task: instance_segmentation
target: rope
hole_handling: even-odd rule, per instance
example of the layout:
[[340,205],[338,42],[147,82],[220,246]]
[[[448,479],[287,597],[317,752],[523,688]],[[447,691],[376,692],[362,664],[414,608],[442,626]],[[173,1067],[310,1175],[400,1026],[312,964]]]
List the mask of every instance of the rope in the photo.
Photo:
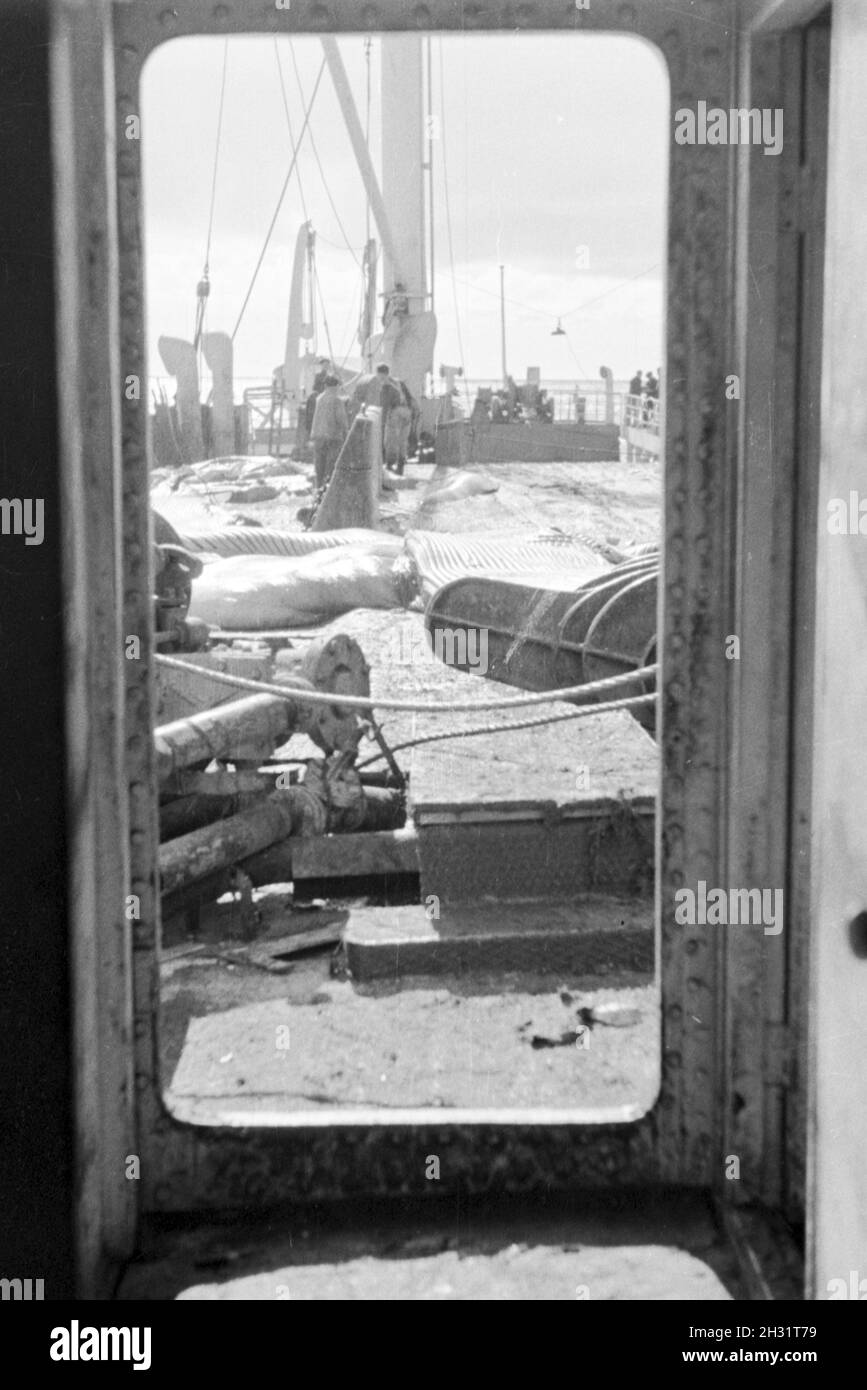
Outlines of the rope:
[[[454,731],[445,731],[405,741],[390,747],[392,753],[428,743],[456,738],[478,736],[542,726],[620,709],[631,709],[638,705],[655,701],[657,697],[655,691],[644,695],[584,706],[568,713],[551,715],[536,719],[495,724]],[[382,759],[385,755],[381,751],[356,766],[358,771]]]
[[268,693],[287,700],[299,696],[305,704],[336,705],[357,710],[388,710],[413,713],[436,714],[519,708],[567,700],[619,688],[625,684],[655,676],[658,671],[658,664],[581,685],[545,692],[537,692],[509,699],[458,701],[427,703],[409,700],[380,699],[290,688],[199,667],[187,661],[157,653],[156,659],[159,664],[188,673],[192,671],[205,675],[218,682],[255,693]]
[[[266,235],[264,244],[252,276],[250,284],[231,335],[233,342],[236,336],[248,304],[271,238],[297,159],[297,148],[280,192],[277,204]],[[311,112],[326,65],[326,60],[323,58],[309,103],[304,116],[304,120],[298,143],[299,149],[309,122]]]

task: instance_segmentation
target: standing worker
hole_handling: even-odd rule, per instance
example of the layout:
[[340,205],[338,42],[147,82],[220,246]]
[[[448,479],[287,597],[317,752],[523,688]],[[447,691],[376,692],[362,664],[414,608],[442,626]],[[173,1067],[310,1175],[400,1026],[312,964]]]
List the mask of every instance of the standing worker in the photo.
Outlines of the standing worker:
[[388,364],[382,363],[377,366],[375,374],[362,376],[356,385],[352,398],[354,412],[362,411],[369,407],[378,407],[380,411],[381,437],[380,466],[380,480],[382,487],[393,488],[392,484],[385,482],[382,468],[385,458],[385,443],[388,426],[388,418],[392,409],[402,404],[402,396],[396,384],[391,378]]
[[311,431],[311,436],[314,446],[316,487],[321,489],[327,485],[348,432],[348,421],[345,403],[339,394],[339,379],[332,375],[324,377],[323,389],[316,402]]
[[305,423],[308,438],[312,438],[312,427],[316,404],[319,397],[324,390],[326,381],[331,373],[331,365],[328,358],[320,358],[317,362],[317,370],[310,393],[305,401]]
[[382,452],[383,464],[386,460],[386,442],[389,437],[391,413],[403,405],[403,396],[395,379],[391,377],[389,364],[382,363],[377,366],[376,374],[380,383],[379,398],[378,402],[381,412],[382,444]]
[[399,402],[393,405],[389,411],[386,424],[384,439],[386,467],[403,476],[407,461],[408,444],[414,418],[417,419],[419,414],[417,403],[404,382],[394,378],[389,378],[390,383],[396,387],[400,398]]
[[383,420],[388,410],[400,401],[400,392],[390,376],[390,369],[387,363],[382,363],[377,366],[375,374],[362,376],[358,381],[353,394],[353,402],[359,409],[371,406],[380,407],[383,412]]
[[392,408],[402,403],[402,395],[397,385],[390,376],[389,364],[382,363],[377,366],[375,375],[362,377],[355,389],[353,400],[360,409],[369,406],[378,406],[381,411],[383,442],[383,450],[388,415]]

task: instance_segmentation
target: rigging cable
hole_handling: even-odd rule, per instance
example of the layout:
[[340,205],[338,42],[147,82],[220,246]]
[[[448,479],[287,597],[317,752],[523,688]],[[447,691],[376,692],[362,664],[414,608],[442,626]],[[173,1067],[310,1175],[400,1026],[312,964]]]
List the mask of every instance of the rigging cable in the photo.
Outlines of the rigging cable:
[[445,98],[443,52],[443,42],[441,37],[439,43],[439,59],[441,126],[440,132],[442,149],[442,165],[450,265],[459,355],[466,400],[469,408],[469,392],[458,303],[457,284],[455,273],[451,214],[450,206],[446,151]]
[[[297,150],[296,150],[285,179],[254,272],[231,336],[234,341],[245,313],[281,209],[297,159]],[[299,149],[308,125],[313,106],[326,65],[326,61],[323,57],[309,103],[305,112],[303,125],[299,136],[298,145]]]
[[[361,288],[361,302],[356,310],[356,300],[353,300],[339,337],[341,344],[346,338],[347,332],[351,325],[354,317],[359,321],[364,301],[364,284]],[[352,329],[349,339],[349,345],[340,362],[340,368],[344,369],[352,350],[356,337],[356,330]]]
[[432,314],[435,310],[435,225],[433,144],[435,136],[433,109],[432,42],[432,36],[428,33],[425,43],[427,103],[427,172],[429,259],[429,307]]
[[653,265],[642,270],[611,287],[605,290],[567,311],[561,317],[566,318],[595,303],[618,290],[658,268],[662,263],[658,262]]
[[[369,152],[370,142],[371,90],[371,59],[372,41],[369,36],[365,38],[366,82],[366,107],[365,142]],[[366,244],[370,242],[371,222],[371,208],[370,199],[368,194],[366,204]]]
[[321,231],[317,230],[317,240],[322,242],[336,250],[342,251],[347,249],[351,251],[356,258],[363,255],[364,247],[353,247],[344,243],[342,246],[340,243],[333,241],[322,233]]
[[[309,322],[312,341],[315,352],[318,348],[318,343],[315,318],[315,304],[312,287],[309,283],[309,274],[312,257],[310,245],[310,236],[311,224],[304,192],[300,164],[296,164],[296,172],[301,203],[308,234],[307,266],[308,270],[309,304],[309,317],[304,321]],[[277,63],[281,93],[293,157],[297,157],[297,149],[289,109],[277,37],[274,41],[275,58]],[[312,129],[309,135],[312,141]],[[304,105],[302,93],[302,110]]]
[[334,353],[327,316],[324,298],[317,268],[314,261],[313,279],[318,292],[323,319],[323,323],[329,350],[329,361],[333,365],[335,361]]
[[[580,706],[568,713],[547,715],[534,719],[469,727],[464,729],[444,731],[411,739],[391,746],[391,753],[426,744],[455,738],[470,737],[537,727],[563,722],[584,716],[588,711],[595,709],[596,713],[609,712],[617,707],[631,710],[638,706],[654,702],[657,698],[656,691],[641,695],[607,702],[594,706]],[[357,771],[383,759],[386,755],[381,751],[356,765]]]
[[[282,99],[293,156],[297,156],[297,152],[287,98],[277,37],[275,35],[274,40],[275,57],[277,65]],[[300,165],[296,169],[299,191],[305,222],[310,222],[304,193]]]
[[[344,240],[345,245],[352,255],[359,269],[362,269],[358,255],[347,234],[338,209],[333,198],[321,161],[312,128],[309,132],[310,143],[327,197]],[[291,39],[289,45],[297,84],[303,106],[304,98],[303,88]]]
[[563,333],[566,338],[568,348],[581,374],[581,379],[590,380],[581,362],[579,361],[572,345],[571,339],[568,333]]
[[229,41],[226,37],[224,44],[222,71],[211,188],[208,227],[202,276],[197,287],[197,300],[196,321],[194,335],[194,349],[199,350],[206,310],[207,299],[210,292],[209,263],[215,208],[215,200],[222,132]]
[[[325,192],[339,228],[346,248],[352,256],[361,275],[361,296],[363,307],[366,290],[365,269],[357,251],[352,245],[339,211],[332,194],[319,154],[312,127],[309,132],[311,147]],[[289,45],[297,87],[303,104],[304,100],[304,93],[293,44],[291,39]],[[324,298],[317,276],[317,287],[319,291],[325,329],[332,362],[336,361],[331,343],[326,314]],[[368,108],[370,99],[369,84],[369,55],[371,40],[366,39],[366,49],[368,60]],[[345,366],[352,349],[352,342],[342,360],[341,366]],[[369,242],[369,204],[368,202],[367,229],[367,239]],[[322,237],[325,242],[336,247],[336,243],[329,242],[328,238]],[[367,241],[361,252],[366,253]]]
[[[564,319],[591,305],[659,268],[661,261],[653,265],[624,280],[620,281],[587,300],[575,306],[559,317]],[[526,312],[550,321],[552,315],[550,311],[531,306],[507,296],[503,299],[506,304],[522,309]],[[501,297],[499,291],[491,290],[457,276],[458,282],[476,293],[495,298],[499,301]]]
[[[592,698],[601,693],[617,692],[624,686],[657,676],[659,669],[658,663],[651,663],[645,667],[573,686],[523,694],[517,697],[421,702],[414,700],[362,696],[340,695],[340,706],[356,710],[386,710],[435,715],[456,712],[478,713],[483,711],[515,709],[576,700],[580,700],[589,713],[599,712],[603,706]],[[290,701],[302,693],[304,704],[334,705],[335,693],[295,687],[246,678],[229,673],[198,666],[188,660],[157,653],[156,660],[158,664],[188,673],[192,671],[207,675],[216,682],[241,690],[274,695]],[[647,694],[620,697],[614,703],[628,705],[638,700],[645,701]]]

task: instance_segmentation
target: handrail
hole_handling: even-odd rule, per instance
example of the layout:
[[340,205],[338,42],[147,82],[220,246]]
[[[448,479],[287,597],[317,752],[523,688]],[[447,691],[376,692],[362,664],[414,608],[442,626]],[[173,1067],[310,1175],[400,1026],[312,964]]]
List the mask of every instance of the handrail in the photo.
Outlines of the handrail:
[[629,394],[624,399],[622,426],[626,429],[631,428],[640,429],[658,435],[660,431],[660,411],[658,398]]

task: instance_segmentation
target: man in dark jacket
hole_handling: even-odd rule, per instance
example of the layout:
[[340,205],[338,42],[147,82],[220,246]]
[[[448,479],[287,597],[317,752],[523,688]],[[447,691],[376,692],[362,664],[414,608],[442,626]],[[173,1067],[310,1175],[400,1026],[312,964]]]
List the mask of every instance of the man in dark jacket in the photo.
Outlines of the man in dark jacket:
[[305,402],[305,423],[307,438],[311,436],[313,421],[317,398],[324,390],[326,380],[331,372],[331,364],[329,359],[321,358],[317,361],[317,370],[310,393]]

